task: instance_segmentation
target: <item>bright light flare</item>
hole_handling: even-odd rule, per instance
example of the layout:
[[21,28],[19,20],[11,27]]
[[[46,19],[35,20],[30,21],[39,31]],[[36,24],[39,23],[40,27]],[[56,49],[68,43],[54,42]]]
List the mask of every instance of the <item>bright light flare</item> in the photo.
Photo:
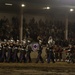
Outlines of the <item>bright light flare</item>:
[[73,12],[74,10],[75,9],[70,9],[70,12]]
[[25,4],[21,4],[21,7],[25,7]]
[[50,9],[50,7],[47,7],[47,9]]
[[49,11],[50,7],[45,7],[42,9],[48,9]]
[[14,4],[9,3],[5,3],[5,5],[12,6]]

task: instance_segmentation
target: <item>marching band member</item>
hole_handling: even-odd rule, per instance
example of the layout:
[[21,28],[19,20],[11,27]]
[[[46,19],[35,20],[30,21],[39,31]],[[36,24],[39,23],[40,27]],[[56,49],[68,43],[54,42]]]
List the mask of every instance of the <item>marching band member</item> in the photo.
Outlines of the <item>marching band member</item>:
[[67,50],[67,54],[66,58],[68,63],[72,62],[73,64],[74,62],[74,47],[72,45],[68,45],[70,46],[65,50]]
[[38,63],[40,59],[41,63],[44,63],[42,56],[41,57],[43,47],[42,44],[42,40],[39,40],[39,46],[38,55],[36,61],[36,63]]
[[7,48],[7,44],[6,43],[2,45],[2,61],[5,61],[6,63],[6,56]]
[[54,46],[47,45],[46,51],[47,53],[47,63],[51,63],[50,62],[51,59],[53,63],[55,63],[54,58],[53,47]]
[[18,53],[19,51],[18,46],[19,48],[18,44],[14,44],[13,51],[13,62],[19,62]]
[[47,63],[51,63],[50,62],[51,59],[53,63],[55,63],[54,59],[54,55],[53,48],[54,44],[52,36],[50,36],[48,40],[48,44],[47,49],[46,49],[48,53],[47,62]]
[[8,53],[7,58],[7,62],[11,62],[12,60],[12,55],[13,57],[12,53],[13,45],[11,42],[8,46]]
[[30,45],[31,41],[29,39],[26,47],[26,48],[27,60],[30,64],[32,62],[31,57],[30,55],[32,50]]
[[26,64],[27,61],[26,56],[25,58],[26,52],[26,46],[21,45],[20,52],[20,62],[25,62]]

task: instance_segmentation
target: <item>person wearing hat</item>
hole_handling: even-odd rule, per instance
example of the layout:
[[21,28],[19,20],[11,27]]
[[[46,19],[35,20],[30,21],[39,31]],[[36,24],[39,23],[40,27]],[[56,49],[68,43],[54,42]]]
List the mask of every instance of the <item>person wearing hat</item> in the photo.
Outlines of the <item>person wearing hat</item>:
[[26,47],[22,45],[20,49],[20,62],[24,62],[25,64],[27,61],[27,60],[25,56],[26,56],[26,49],[25,51]]
[[37,64],[40,60],[42,64],[43,63],[44,63],[42,56],[41,57],[43,47],[42,44],[42,40],[39,40],[39,46],[38,55],[36,61]]
[[14,44],[13,51],[13,62],[19,62],[18,53],[19,52],[18,47],[19,47],[18,44]]
[[7,53],[8,51],[7,58],[7,62],[12,62],[12,55],[13,57],[12,53],[13,45],[11,42],[8,46],[8,50]]
[[2,45],[2,61],[5,62],[6,62],[6,56],[7,48],[7,44],[6,43]]
[[27,60],[30,64],[32,62],[30,54],[31,54],[32,49],[30,45],[28,44],[27,43],[26,50]]
[[48,54],[47,61],[47,63],[50,63],[51,59],[53,63],[55,63],[54,58],[53,47],[54,46],[48,45],[49,46],[47,50]]

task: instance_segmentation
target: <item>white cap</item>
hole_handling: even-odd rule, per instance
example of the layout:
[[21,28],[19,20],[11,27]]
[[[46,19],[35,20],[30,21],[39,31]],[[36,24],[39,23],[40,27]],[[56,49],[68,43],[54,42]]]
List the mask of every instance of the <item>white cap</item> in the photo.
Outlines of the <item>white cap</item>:
[[29,43],[32,41],[28,40],[28,44]]

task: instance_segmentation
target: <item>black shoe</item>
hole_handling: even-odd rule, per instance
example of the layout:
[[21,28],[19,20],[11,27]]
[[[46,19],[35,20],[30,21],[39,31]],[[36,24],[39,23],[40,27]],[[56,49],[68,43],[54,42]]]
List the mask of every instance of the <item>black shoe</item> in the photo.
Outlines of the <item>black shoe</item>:
[[37,61],[34,63],[39,63]]
[[44,63],[44,61],[40,62],[43,63]]
[[52,62],[55,63],[55,61]]

